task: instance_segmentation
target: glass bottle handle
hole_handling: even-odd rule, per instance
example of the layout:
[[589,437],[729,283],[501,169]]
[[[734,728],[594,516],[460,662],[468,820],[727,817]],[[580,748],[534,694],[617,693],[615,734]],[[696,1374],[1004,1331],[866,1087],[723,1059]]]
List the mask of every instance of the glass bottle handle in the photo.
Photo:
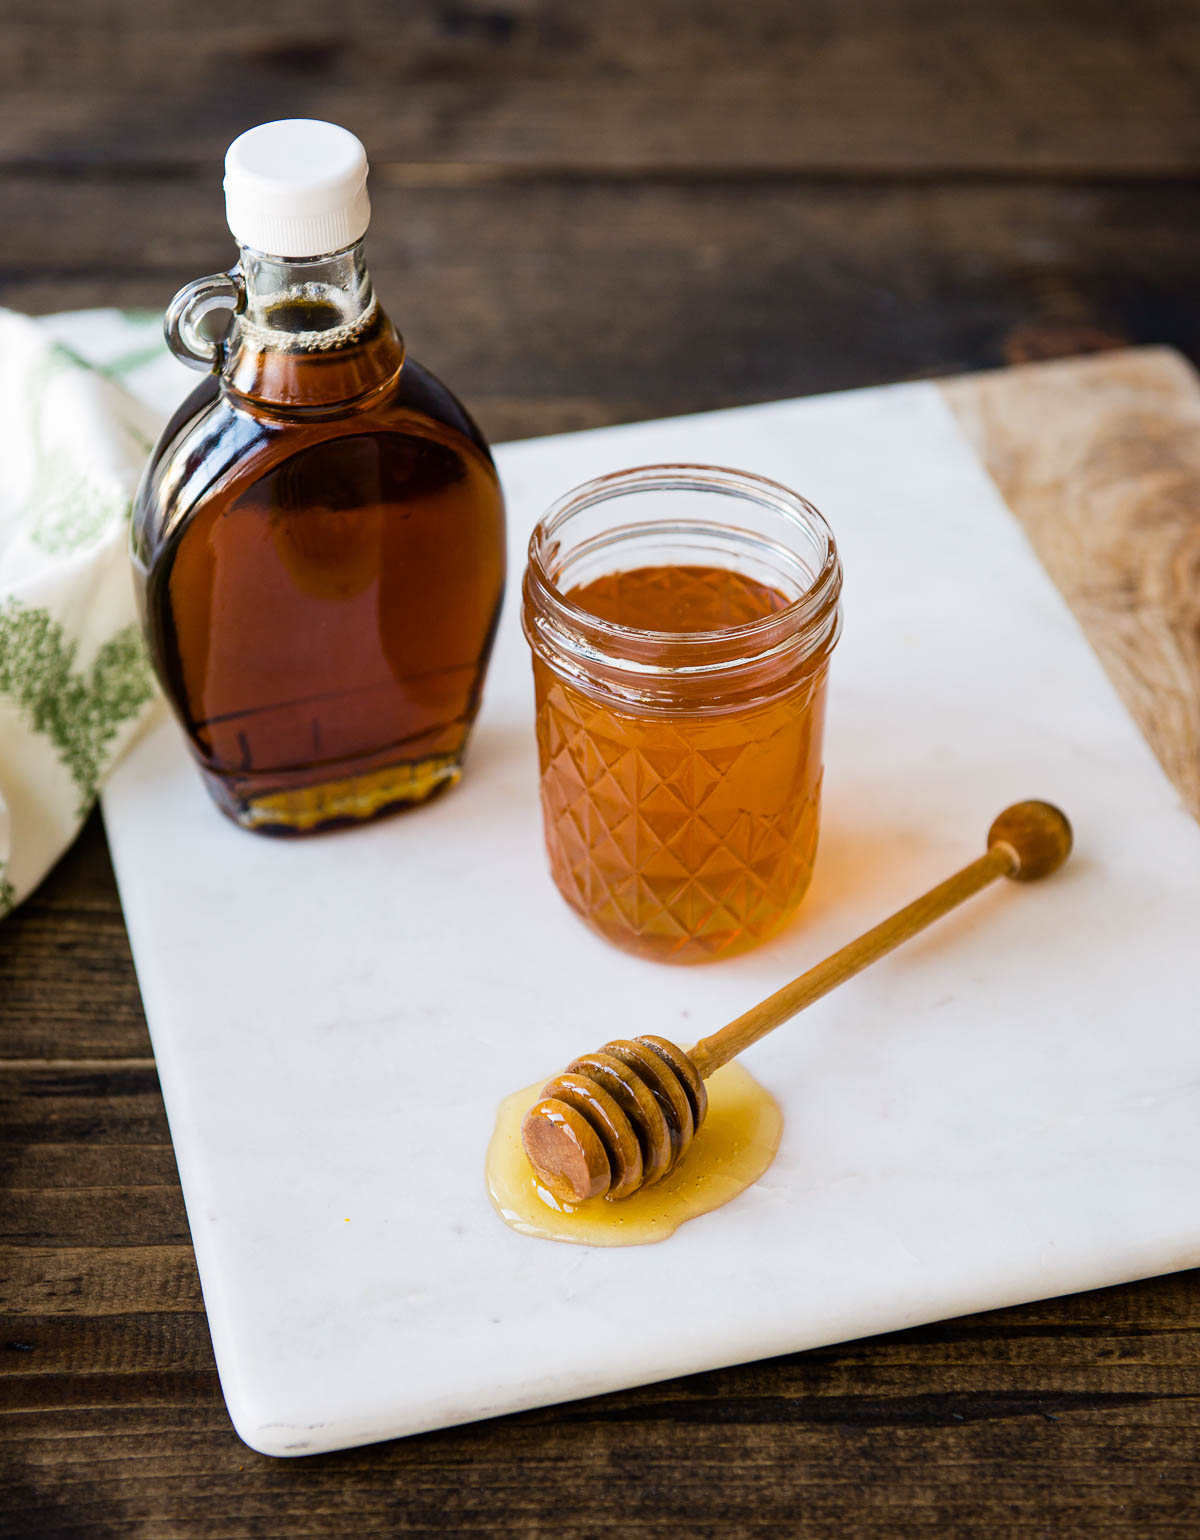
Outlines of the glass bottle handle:
[[201,327],[210,314],[222,310],[228,311],[231,317],[241,313],[245,306],[245,285],[239,270],[235,267],[230,272],[206,276],[186,285],[173,298],[164,316],[164,335],[171,352],[184,363],[203,372],[216,372],[222,367],[225,356],[225,341],[212,338]]

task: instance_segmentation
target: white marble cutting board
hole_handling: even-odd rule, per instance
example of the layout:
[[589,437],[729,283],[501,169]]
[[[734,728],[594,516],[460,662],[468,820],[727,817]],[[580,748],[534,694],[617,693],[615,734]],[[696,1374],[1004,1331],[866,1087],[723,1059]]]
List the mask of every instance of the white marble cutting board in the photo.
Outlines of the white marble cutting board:
[[[225,823],[209,805],[171,722],[159,720],[104,793],[105,816],[174,1139],[222,1384],[236,1429],[253,1448],[280,1456],[330,1450],[982,1309],[1178,1269],[1200,1261],[1200,827],[1188,816],[933,386],[916,384],[512,444],[497,454],[511,506],[512,570],[502,628],[464,784],[435,805],[368,829],[294,844],[254,838]],[[528,529],[551,498],[589,475],[672,458],[744,466],[793,484],[826,511],[844,551],[846,627],[832,673],[824,835],[815,884],[797,923],[772,945],[738,961],[685,971],[614,953],[578,923],[551,887],[541,852],[528,661],[518,625],[518,581]],[[1028,795],[1059,801],[1077,825],[1077,856],[1044,886],[1001,885],[816,1006],[745,1056],[786,1109],[779,1158],[756,1188],[657,1247],[591,1250],[521,1238],[494,1216],[483,1185],[483,1157],[499,1099],[611,1035],[651,1030],[688,1042],[715,1027],[978,852],[994,813]]]

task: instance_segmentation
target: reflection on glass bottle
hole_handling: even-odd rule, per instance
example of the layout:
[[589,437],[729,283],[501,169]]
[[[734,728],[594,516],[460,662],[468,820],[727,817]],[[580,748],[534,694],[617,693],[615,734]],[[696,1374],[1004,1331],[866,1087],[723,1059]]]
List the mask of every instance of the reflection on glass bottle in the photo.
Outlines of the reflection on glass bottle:
[[[340,128],[301,120],[253,129],[230,148],[226,186],[231,227],[243,244],[237,269],[183,290],[168,316],[168,337],[179,354],[215,371],[170,422],[148,467],[135,505],[133,552],[146,632],[159,676],[217,805],[246,828],[294,834],[359,820],[422,800],[458,779],[495,631],[504,580],[504,503],[486,442],[456,398],[412,360],[374,297],[359,242],[366,223],[365,158],[357,140]],[[332,254],[305,258],[265,256],[261,247],[314,240],[346,237]],[[229,337],[219,346],[206,342],[199,320],[221,302],[236,311]]]

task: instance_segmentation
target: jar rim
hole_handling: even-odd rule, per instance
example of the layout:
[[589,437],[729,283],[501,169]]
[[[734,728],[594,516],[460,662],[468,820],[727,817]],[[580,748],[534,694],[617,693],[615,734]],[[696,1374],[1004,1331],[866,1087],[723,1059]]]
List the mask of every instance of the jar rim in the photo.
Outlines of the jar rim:
[[[752,643],[785,632],[802,633],[825,616],[841,595],[842,571],[837,545],[827,520],[811,502],[785,485],[759,473],[700,463],[674,462],[633,467],[593,478],[566,492],[553,502],[533,529],[528,546],[528,573],[541,593],[561,613],[596,635],[655,644]],[[546,558],[554,546],[554,537],[571,516],[606,500],[635,493],[656,491],[691,491],[720,494],[749,501],[780,514],[820,541],[820,559],[810,583],[782,608],[751,621],[693,631],[668,631],[630,626],[602,618],[570,599],[552,576]],[[660,521],[663,528],[685,529],[694,522],[675,518]],[[696,529],[714,528],[704,521],[694,521]]]

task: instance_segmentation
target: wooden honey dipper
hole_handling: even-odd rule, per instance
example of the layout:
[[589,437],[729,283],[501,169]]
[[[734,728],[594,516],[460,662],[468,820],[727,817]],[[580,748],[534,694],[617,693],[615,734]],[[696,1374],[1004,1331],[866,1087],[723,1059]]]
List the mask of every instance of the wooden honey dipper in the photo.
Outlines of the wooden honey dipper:
[[1072,829],[1065,815],[1049,803],[1028,800],[1006,809],[989,828],[987,852],[688,1051],[659,1036],[607,1042],[601,1050],[579,1057],[542,1088],[541,1099],[528,1111],[522,1126],[522,1144],[537,1178],[558,1200],[576,1204],[599,1195],[619,1200],[661,1179],[686,1152],[705,1118],[708,1102],[703,1080],[763,1036],[1002,876],[1030,882],[1051,874],[1065,862],[1072,848]]

